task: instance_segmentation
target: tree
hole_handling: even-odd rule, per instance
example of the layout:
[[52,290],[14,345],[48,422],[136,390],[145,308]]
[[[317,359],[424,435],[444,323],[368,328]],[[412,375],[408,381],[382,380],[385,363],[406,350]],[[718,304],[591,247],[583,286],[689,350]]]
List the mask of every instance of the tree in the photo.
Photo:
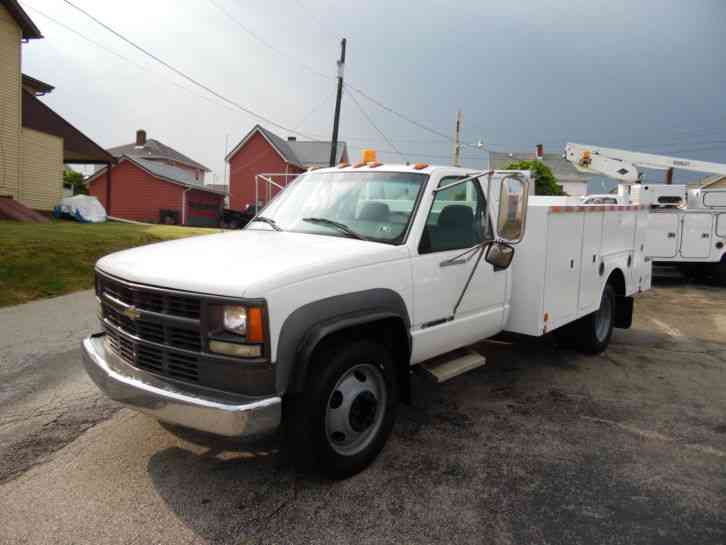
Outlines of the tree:
[[73,195],[82,194],[88,194],[88,189],[84,183],[84,179],[83,175],[79,172],[73,170],[65,169],[63,175],[63,181],[65,186],[70,186],[73,191]]
[[558,184],[557,180],[549,167],[539,160],[529,160],[525,161],[513,162],[506,167],[507,170],[527,170],[531,171],[535,179],[535,195],[552,195],[557,196],[566,195]]

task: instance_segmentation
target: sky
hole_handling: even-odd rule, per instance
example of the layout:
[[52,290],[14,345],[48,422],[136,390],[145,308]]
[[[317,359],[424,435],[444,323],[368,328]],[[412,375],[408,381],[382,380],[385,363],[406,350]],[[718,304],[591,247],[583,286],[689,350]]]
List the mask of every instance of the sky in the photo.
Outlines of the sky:
[[[352,89],[343,94],[340,138],[348,143],[351,159],[358,159],[361,147],[374,147],[385,162],[418,161],[450,165],[456,110],[463,111],[463,165],[486,167],[486,151],[529,151],[542,142],[546,152],[561,151],[569,141],[726,163],[726,2],[722,0],[541,0],[533,1],[443,0],[339,2],[328,0],[131,0],[71,0],[105,24],[210,89],[241,106],[298,133],[298,139],[330,140],[336,87],[336,65],[342,36],[347,38],[345,83],[402,115],[395,115]],[[209,167],[207,182],[224,183],[226,154],[258,121],[284,138],[291,133],[239,110],[162,66],[60,0],[20,0],[45,37],[23,45],[23,72],[57,87],[44,101],[104,148],[133,142],[137,128]],[[694,178],[694,174],[677,173],[676,181]]]

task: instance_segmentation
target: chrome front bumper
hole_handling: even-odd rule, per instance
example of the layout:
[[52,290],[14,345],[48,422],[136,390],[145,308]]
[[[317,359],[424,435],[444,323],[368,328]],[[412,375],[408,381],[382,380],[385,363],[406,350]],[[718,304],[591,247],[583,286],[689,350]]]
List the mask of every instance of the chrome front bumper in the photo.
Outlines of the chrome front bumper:
[[83,363],[88,374],[100,389],[109,397],[131,408],[150,415],[162,421],[221,436],[241,438],[269,435],[278,429],[281,419],[281,398],[276,396],[265,398],[252,398],[229,393],[215,392],[189,385],[177,385],[132,367],[106,348],[105,333],[85,338],[82,343]]

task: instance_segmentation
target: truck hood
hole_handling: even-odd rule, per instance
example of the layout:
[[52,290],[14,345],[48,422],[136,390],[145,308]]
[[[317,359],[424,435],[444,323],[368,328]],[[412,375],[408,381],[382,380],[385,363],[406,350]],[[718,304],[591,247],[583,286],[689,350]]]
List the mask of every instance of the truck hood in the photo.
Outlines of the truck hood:
[[244,230],[176,240],[148,245],[111,254],[100,259],[96,265],[100,271],[131,282],[168,288],[231,297],[261,297],[269,291],[314,277],[344,270],[407,257],[406,247],[339,237],[267,230]]

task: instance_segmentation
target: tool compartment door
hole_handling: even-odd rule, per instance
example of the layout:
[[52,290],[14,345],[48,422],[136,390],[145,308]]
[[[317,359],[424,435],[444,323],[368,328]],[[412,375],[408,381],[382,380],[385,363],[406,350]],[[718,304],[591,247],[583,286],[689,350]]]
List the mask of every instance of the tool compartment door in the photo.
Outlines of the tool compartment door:
[[683,233],[681,245],[681,256],[688,258],[705,258],[709,256],[711,245],[711,240],[712,218],[710,214],[683,214]]
[[598,273],[598,269],[602,260],[601,256],[603,211],[592,210],[584,213],[584,223],[581,262],[581,275],[579,301],[579,311],[586,311],[595,310],[600,304],[602,279]]
[[547,263],[545,287],[544,310],[549,316],[549,329],[552,329],[574,318],[578,310],[579,289],[584,212],[550,212],[549,217],[549,226],[547,236]]
[[673,213],[652,213],[649,218],[646,248],[646,254],[651,257],[659,257],[666,258],[675,257],[678,249],[678,235],[680,215]]

